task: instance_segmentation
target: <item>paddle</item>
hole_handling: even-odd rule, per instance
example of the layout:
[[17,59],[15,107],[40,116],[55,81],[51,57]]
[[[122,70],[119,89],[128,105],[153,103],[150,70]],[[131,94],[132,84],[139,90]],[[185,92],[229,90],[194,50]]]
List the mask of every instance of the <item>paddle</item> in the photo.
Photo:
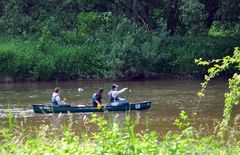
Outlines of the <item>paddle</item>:
[[130,92],[133,90],[129,89],[127,94],[125,98],[127,101],[127,97],[128,99]]

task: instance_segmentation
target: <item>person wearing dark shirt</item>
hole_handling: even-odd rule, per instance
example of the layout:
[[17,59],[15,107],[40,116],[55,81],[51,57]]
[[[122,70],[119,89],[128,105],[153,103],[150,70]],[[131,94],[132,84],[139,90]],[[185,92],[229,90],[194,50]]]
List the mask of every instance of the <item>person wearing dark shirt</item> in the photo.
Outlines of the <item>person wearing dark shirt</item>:
[[97,92],[92,95],[92,102],[94,107],[99,107],[100,105],[100,108],[102,104],[102,100],[103,88],[100,88]]

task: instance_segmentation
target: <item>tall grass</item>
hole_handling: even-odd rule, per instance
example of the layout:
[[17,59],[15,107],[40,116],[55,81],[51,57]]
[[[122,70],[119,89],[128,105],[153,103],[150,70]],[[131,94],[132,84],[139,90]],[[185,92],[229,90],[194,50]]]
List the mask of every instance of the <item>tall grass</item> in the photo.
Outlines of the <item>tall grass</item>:
[[77,136],[72,130],[71,124],[63,127],[61,134],[57,133],[53,134],[57,130],[51,130],[51,127],[47,126],[42,126],[36,130],[36,135],[30,138],[25,137],[21,135],[21,130],[10,131],[5,128],[0,130],[0,154],[112,154],[131,154],[135,155],[142,154],[153,154],[151,155],[160,154],[238,154],[240,150],[239,142],[229,143],[216,140],[213,135],[207,136],[200,136],[198,131],[186,122],[186,116],[183,112],[177,122],[181,124],[188,124],[181,132],[176,133],[170,132],[163,137],[160,141],[158,137],[159,132],[152,132],[146,131],[136,132],[134,123],[130,116],[126,116],[125,125],[121,127],[117,122],[117,117],[109,121],[95,114],[92,115],[90,120],[84,119],[86,128],[88,128],[90,124],[95,124],[97,131],[92,132],[80,130],[82,136]]

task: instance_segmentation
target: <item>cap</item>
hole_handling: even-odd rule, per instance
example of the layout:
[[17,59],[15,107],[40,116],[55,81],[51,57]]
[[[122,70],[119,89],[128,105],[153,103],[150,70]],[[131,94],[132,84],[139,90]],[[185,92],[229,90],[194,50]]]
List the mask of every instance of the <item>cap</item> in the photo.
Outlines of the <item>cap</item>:
[[99,93],[101,93],[105,90],[103,88],[99,88],[98,92],[99,90]]
[[112,88],[117,88],[119,86],[116,84],[112,84]]

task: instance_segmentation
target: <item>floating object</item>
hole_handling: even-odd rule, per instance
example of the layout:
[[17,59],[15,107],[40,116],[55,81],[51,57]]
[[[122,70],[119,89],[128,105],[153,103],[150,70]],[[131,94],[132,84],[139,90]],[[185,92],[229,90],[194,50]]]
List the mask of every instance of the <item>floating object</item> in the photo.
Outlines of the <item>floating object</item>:
[[77,88],[78,92],[83,92],[85,90],[82,88],[78,88],[78,90]]

